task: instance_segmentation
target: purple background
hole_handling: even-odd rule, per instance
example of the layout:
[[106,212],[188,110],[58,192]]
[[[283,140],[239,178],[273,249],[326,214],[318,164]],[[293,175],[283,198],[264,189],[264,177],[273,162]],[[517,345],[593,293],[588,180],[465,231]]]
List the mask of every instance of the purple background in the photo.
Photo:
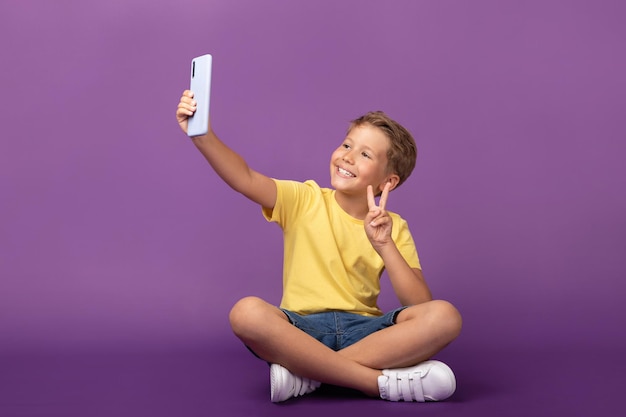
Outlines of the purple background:
[[[457,371],[460,382],[456,401],[426,407],[431,413],[467,413],[498,409],[527,416],[528,396],[548,414],[574,410],[603,411],[595,402],[586,403],[591,388],[607,410],[624,370],[626,215],[626,75],[624,5],[618,1],[273,1],[44,1],[4,0],[0,6],[0,333],[0,415],[117,415],[170,414],[201,415],[230,406],[222,387],[240,402],[231,414],[321,413],[347,404],[379,413],[416,407],[325,394],[283,408],[269,404],[266,366],[250,356],[229,331],[226,314],[237,299],[252,294],[279,303],[282,259],[281,230],[262,219],[260,209],[223,185],[178,127],[173,116],[180,93],[187,87],[191,57],[213,53],[212,123],[215,131],[254,167],[270,176],[302,180],[312,178],[328,186],[328,160],[351,119],[369,110],[383,109],[414,133],[420,154],[414,175],[391,196],[389,206],[409,221],[433,295],[454,302],[464,315],[464,332],[442,355]],[[397,304],[386,283],[379,303],[386,309]],[[232,369],[246,376],[241,383],[228,379]],[[529,393],[526,380],[536,381]]]

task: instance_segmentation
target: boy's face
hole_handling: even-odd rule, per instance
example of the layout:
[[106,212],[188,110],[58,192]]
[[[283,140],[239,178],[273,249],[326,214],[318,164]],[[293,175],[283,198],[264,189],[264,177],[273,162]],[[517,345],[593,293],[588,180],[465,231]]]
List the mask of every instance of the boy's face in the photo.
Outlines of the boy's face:
[[354,127],[348,134],[342,143],[332,154],[330,164],[331,184],[337,191],[352,194],[361,194],[365,195],[368,185],[373,185],[375,195],[381,191],[390,175],[387,171],[388,160],[386,155],[390,145],[389,140],[383,132],[376,127],[367,124]]

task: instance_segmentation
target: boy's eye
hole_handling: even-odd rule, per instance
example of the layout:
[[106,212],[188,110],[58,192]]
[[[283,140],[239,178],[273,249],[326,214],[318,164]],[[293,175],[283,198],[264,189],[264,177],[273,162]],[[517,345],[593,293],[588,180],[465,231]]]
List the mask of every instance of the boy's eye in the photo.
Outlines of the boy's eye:
[[348,149],[350,148],[350,145],[344,143],[342,146],[343,148]]
[[369,154],[366,152],[362,152],[361,155],[366,158],[371,158]]

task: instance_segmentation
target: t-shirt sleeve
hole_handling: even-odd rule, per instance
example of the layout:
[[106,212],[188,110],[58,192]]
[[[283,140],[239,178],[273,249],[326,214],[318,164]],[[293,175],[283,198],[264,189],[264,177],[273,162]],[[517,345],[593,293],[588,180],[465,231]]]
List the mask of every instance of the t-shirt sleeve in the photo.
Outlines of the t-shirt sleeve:
[[267,221],[276,223],[283,228],[297,220],[297,216],[304,214],[310,206],[310,202],[314,197],[315,192],[319,192],[319,186],[313,181],[300,182],[291,180],[283,180],[273,179],[277,187],[277,198],[274,208],[262,208],[262,214]]

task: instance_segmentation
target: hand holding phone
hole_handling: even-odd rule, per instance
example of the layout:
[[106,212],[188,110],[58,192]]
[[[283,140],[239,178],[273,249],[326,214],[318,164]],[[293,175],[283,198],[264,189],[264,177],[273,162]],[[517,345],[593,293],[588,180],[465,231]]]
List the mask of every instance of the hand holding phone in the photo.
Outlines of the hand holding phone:
[[191,65],[190,88],[194,95],[194,99],[197,103],[196,111],[193,116],[188,119],[187,135],[191,137],[205,135],[208,131],[209,115],[210,95],[211,79],[212,57],[209,53],[192,59]]

